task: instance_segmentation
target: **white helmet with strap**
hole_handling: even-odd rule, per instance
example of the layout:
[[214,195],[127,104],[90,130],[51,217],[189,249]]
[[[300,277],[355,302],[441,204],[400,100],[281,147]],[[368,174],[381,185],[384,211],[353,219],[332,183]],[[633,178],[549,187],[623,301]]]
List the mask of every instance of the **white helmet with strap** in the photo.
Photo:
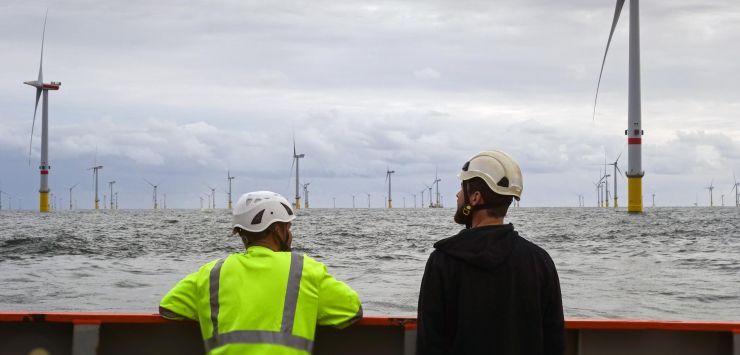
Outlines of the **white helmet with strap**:
[[516,200],[520,200],[523,188],[523,180],[521,171],[517,162],[509,155],[501,151],[483,151],[472,157],[466,162],[458,176],[463,181],[478,177],[485,181],[488,187],[496,193],[502,195],[513,196]]
[[233,227],[238,227],[249,232],[261,232],[265,230],[272,224],[276,222],[290,222],[295,219],[295,215],[289,203],[284,197],[277,193],[268,191],[259,191],[243,194],[232,208],[233,220]]

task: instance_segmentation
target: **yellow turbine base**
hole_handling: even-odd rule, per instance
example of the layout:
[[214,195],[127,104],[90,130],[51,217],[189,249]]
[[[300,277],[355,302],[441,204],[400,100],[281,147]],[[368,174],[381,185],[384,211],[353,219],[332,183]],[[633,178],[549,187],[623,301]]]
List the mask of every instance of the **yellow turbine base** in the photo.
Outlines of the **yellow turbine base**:
[[615,209],[618,208],[618,200],[615,196],[614,201],[614,207]]
[[99,201],[95,201],[95,208],[96,210],[99,209]]
[[300,198],[296,198],[295,201],[295,206],[294,204],[295,209],[299,209],[301,208],[300,205]]
[[49,212],[49,192],[40,192],[40,203],[39,208],[40,212]]
[[392,208],[392,200],[389,200],[388,203],[388,208]]
[[228,204],[228,209],[232,209],[232,204],[230,201]]
[[643,213],[642,192],[642,177],[628,177],[628,206],[627,210],[631,213]]

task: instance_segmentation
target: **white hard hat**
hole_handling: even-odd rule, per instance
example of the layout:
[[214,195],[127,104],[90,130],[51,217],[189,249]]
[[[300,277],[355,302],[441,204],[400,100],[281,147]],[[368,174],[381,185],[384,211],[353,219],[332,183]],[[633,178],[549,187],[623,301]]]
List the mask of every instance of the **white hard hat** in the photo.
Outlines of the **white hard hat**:
[[259,191],[243,194],[232,209],[233,219],[233,227],[238,227],[246,231],[253,232],[262,232],[275,222],[290,222],[295,219],[295,215],[287,200],[278,193],[267,191]]
[[[462,170],[457,177],[463,181],[478,177],[484,180],[488,187],[496,193],[502,195],[514,196],[519,201],[523,188],[523,180],[521,171],[517,162],[509,155],[501,151],[483,151],[474,156],[467,161]],[[505,181],[508,180],[508,185]]]

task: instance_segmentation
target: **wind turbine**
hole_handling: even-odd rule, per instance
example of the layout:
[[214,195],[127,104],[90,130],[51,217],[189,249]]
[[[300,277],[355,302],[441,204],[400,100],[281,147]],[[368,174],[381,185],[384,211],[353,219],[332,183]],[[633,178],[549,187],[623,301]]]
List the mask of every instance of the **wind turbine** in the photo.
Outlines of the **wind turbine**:
[[[628,138],[628,169],[626,174],[628,182],[628,212],[637,213],[643,212],[642,189],[642,178],[644,174],[641,162],[641,138],[644,133],[641,127],[641,96],[640,73],[640,50],[639,19],[639,0],[630,0],[629,47],[628,125],[625,133]],[[594,104],[593,119],[595,119],[596,105],[600,84],[609,47],[625,0],[617,0],[613,19],[598,79]]]
[[291,173],[293,168],[293,165],[295,165],[296,178],[295,183],[296,188],[295,197],[295,206],[294,204],[295,209],[300,209],[300,196],[299,189],[300,185],[299,174],[299,159],[304,158],[306,154],[297,154],[295,142],[295,138],[293,138],[293,151],[294,149],[293,158],[293,162],[291,166]]
[[371,207],[371,194],[369,193],[367,193],[368,201],[368,209],[372,208]]
[[391,177],[394,172],[395,174],[395,171],[392,171],[387,168],[386,175],[386,181],[388,185],[388,208],[392,208],[391,185]]
[[733,179],[734,183],[732,189],[730,190],[732,193],[733,189],[735,193],[735,199],[736,207],[740,207],[740,187],[739,189],[740,184],[737,180],[734,173],[733,174]]
[[40,97],[43,95],[42,112],[42,119],[41,150],[39,170],[40,172],[40,185],[39,192],[40,194],[39,207],[40,212],[49,212],[49,195],[48,176],[50,168],[48,156],[48,90],[58,90],[62,82],[57,82],[43,83],[43,52],[46,22],[49,10],[45,16],[42,37],[39,71],[37,80],[23,82],[36,88],[36,97],[29,148],[29,165],[30,165],[32,141],[36,114]]
[[713,182],[713,178],[709,186],[704,188],[707,189],[708,189],[710,193],[710,207],[713,207],[713,188],[714,190]]
[[306,182],[308,183],[303,184],[303,188],[305,201],[304,205],[307,210],[309,207],[309,192],[308,187],[310,184],[310,182]]
[[70,198],[69,203],[69,210],[72,210],[73,206],[72,204],[73,200],[72,195],[72,190],[80,183],[77,183],[67,189],[69,189],[69,194]]
[[441,208],[439,190],[439,182],[442,180],[438,178],[438,173],[436,168],[435,170],[435,179],[433,183],[434,184],[436,185],[436,208]]
[[655,194],[653,191],[652,196],[652,207],[655,207]]
[[208,185],[205,185],[211,190],[212,208],[215,209],[215,188]]
[[142,179],[146,182],[153,187],[153,209],[155,209],[155,211],[158,207],[158,200],[157,191],[158,187],[163,181],[162,179],[159,183],[155,184],[152,183],[146,179]]
[[228,208],[229,210],[232,209],[232,181],[235,177],[230,175],[230,171],[227,171],[228,192]]
[[429,185],[424,184],[427,188],[429,193],[429,207],[432,208],[433,208],[432,197],[432,187]]
[[[622,173],[621,169],[619,169],[618,164],[618,162],[622,154],[623,153],[620,153],[614,162],[606,164],[606,165],[614,167],[614,171],[613,175],[614,179],[614,209],[618,208],[617,179],[617,177],[621,175]],[[616,175],[619,171],[620,175]]]
[[93,172],[95,183],[95,204],[94,206],[96,210],[99,209],[99,203],[98,186],[98,182],[99,170],[103,168],[103,166],[102,165],[98,165],[87,169],[88,170],[93,170]]
[[425,188],[421,190],[420,195],[421,193],[421,202],[420,206],[422,206],[419,208],[423,208],[424,206],[424,194],[426,190],[426,186]]
[[113,185],[117,182],[115,181],[110,181],[108,182],[110,189],[110,209],[113,210],[114,208],[114,202]]

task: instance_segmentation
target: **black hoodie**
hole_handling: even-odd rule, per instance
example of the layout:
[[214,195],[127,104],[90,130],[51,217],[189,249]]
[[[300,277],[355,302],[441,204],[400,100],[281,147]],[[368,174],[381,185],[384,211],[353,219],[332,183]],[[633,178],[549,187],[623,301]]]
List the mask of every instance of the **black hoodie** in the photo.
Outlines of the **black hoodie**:
[[545,250],[519,236],[511,224],[466,229],[454,236],[437,242],[426,266],[420,292],[418,310],[417,354],[510,354],[515,355],[562,354],[564,350],[564,322],[560,289],[557,272],[553,261]]

